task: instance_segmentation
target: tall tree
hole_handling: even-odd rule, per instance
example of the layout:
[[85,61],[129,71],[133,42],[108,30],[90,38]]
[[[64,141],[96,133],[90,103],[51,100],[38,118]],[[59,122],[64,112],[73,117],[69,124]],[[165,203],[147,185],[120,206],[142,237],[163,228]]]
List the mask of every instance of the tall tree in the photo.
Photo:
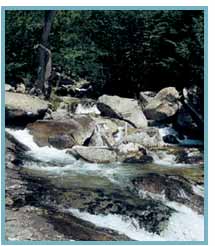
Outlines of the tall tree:
[[50,49],[48,49],[49,44],[48,40],[51,29],[51,24],[52,26],[53,19],[57,11],[49,10],[44,12],[44,22],[42,34],[41,44],[37,45],[36,48],[38,48],[39,54],[39,64],[37,76],[37,82],[36,86],[38,90],[39,88],[44,94],[44,83],[48,80],[51,75],[52,67],[51,53]]

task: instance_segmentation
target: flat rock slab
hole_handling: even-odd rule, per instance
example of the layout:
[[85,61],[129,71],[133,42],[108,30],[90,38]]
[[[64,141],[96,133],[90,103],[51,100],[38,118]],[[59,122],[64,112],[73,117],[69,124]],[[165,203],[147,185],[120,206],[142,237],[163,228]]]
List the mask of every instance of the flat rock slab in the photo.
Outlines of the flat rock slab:
[[128,120],[133,123],[136,127],[146,127],[147,125],[147,120],[144,115],[140,106],[139,105],[137,100],[129,98],[123,98],[118,96],[114,96],[104,95],[100,97],[99,97],[98,101],[107,105],[113,109],[117,114],[121,115],[124,119]]
[[106,148],[94,147],[78,146],[74,146],[72,149],[72,151],[70,153],[74,154],[76,157],[81,158],[89,162],[96,163],[109,163],[117,161],[117,154],[112,150]]

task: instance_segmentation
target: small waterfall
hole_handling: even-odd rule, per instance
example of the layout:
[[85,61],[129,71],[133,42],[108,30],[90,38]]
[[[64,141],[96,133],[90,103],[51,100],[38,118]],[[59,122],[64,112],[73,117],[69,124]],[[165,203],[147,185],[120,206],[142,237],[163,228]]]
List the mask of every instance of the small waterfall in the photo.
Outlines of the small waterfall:
[[167,135],[179,136],[178,135],[178,134],[176,130],[175,130],[171,127],[162,127],[164,128],[159,128],[159,132],[162,138],[163,137]]
[[169,135],[170,135],[174,136],[177,140],[179,144],[179,145],[186,146],[203,146],[203,141],[196,139],[190,139],[185,135],[184,134],[183,139],[180,139],[179,136],[178,132],[174,129],[171,127],[162,127],[164,128],[159,128],[159,132],[162,138],[163,137]]
[[100,115],[100,111],[98,109],[96,105],[90,106],[83,106],[80,102],[77,106],[76,111],[75,109],[75,114],[93,114]]
[[33,137],[27,129],[21,130],[15,130],[7,128],[6,131],[7,132],[12,135],[20,142],[29,147],[30,149],[31,150],[26,153],[34,159],[37,160],[44,162],[60,163],[69,164],[74,163],[75,159],[72,155],[66,153],[67,149],[61,150],[57,149],[51,146],[48,146],[40,147],[34,142]]
[[94,145],[97,146],[102,146],[100,147],[104,146],[104,143],[102,137],[102,130],[100,125],[98,124],[96,124],[96,125],[93,138],[94,142]]
[[94,223],[95,225],[115,230],[126,235],[132,239],[140,241],[200,241],[204,239],[204,216],[200,215],[188,208],[183,205],[180,205],[174,202],[169,202],[168,205],[178,211],[172,215],[168,224],[167,228],[159,235],[147,232],[143,229],[138,228],[138,222],[134,219],[130,219],[130,218],[115,214],[103,215],[94,215],[87,212],[81,212],[77,209],[69,209],[69,211],[75,216],[90,222]]
[[118,144],[121,143],[124,139],[125,131],[124,127],[118,127],[118,131],[117,132],[114,136],[114,138],[117,144],[118,142]]
[[148,154],[152,157],[155,164],[164,165],[170,166],[176,164],[176,156],[172,154],[168,154],[166,151],[162,150],[163,151],[148,151]]

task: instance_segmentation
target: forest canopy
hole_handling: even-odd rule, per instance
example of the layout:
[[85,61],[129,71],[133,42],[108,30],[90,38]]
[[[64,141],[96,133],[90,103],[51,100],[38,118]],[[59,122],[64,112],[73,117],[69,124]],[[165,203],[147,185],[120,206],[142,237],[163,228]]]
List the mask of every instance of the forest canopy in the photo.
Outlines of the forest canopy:
[[[52,53],[53,67],[59,72],[77,80],[81,78],[90,81],[97,96],[106,93],[130,97],[136,97],[141,90],[153,90],[157,91],[168,86],[174,86],[179,90],[194,84],[202,88],[204,83],[204,11],[176,10],[155,11],[143,10],[116,11],[112,10],[100,11],[96,10],[80,11],[72,11],[57,11],[54,17],[49,37],[48,47]],[[6,11],[6,83],[10,83],[20,77],[33,84],[37,77],[38,57],[34,47],[41,42],[41,38],[45,11]]]

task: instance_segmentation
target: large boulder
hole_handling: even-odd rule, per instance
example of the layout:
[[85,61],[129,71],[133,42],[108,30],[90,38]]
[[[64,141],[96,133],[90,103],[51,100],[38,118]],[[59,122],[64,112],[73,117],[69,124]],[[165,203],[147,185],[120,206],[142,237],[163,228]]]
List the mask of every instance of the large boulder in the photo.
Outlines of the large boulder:
[[48,109],[48,102],[40,99],[29,95],[18,93],[8,92],[8,90],[5,94],[5,115],[6,125],[24,125],[30,122],[32,122],[38,119],[42,119]]
[[148,104],[156,95],[156,93],[151,91],[143,91],[145,92],[140,92],[139,96],[139,100],[142,108],[143,110]]
[[186,107],[182,106],[180,110],[178,111],[176,120],[175,125],[176,128],[182,133],[186,135],[190,138],[202,138],[202,134],[201,130],[202,130],[198,125],[191,114],[190,113]]
[[76,158],[80,158],[88,162],[95,163],[107,163],[116,162],[117,160],[117,156],[115,151],[107,148],[97,147],[76,146],[75,146],[67,153],[73,154]]
[[180,108],[181,104],[180,106],[179,98],[180,100],[179,92],[173,87],[167,87],[169,88],[165,88],[158,92],[156,96],[152,99],[144,109],[144,115],[145,113],[147,119],[151,120],[155,120],[158,121],[163,120],[176,114],[176,113]]
[[99,116],[92,116],[92,118],[96,123],[96,129],[89,143],[90,146],[102,146],[100,145],[107,146],[112,146],[119,143],[119,142],[123,140],[124,132],[125,122],[122,121],[117,119],[112,119]]
[[154,127],[146,127],[148,128],[138,129],[129,129],[128,132],[127,136],[125,136],[124,140],[128,142],[134,143],[142,145],[146,147],[152,147],[163,146],[164,143],[161,135],[160,134],[159,129]]
[[51,145],[57,148],[61,149],[70,148],[75,145],[81,145],[85,144],[85,142],[89,140],[93,133],[95,128],[95,123],[90,117],[86,116],[75,116],[69,120],[65,121],[45,120],[35,122],[26,126],[30,131],[34,138],[34,141],[40,146],[44,146]]
[[143,146],[139,145],[140,144],[129,143],[123,144],[123,143],[114,148],[110,148],[105,146],[72,146],[74,147],[66,152],[74,156],[78,159],[81,159],[88,162],[93,163],[101,163],[99,164],[108,163],[112,163],[117,162],[128,163],[143,164],[148,163],[153,161],[152,157],[149,156]]
[[140,106],[139,105],[137,100],[129,98],[124,98],[117,96],[112,96],[104,95],[100,97],[99,97],[98,101],[110,107],[114,112],[122,117],[122,118],[127,120],[133,123],[137,128],[146,127],[147,125],[147,121],[144,114],[143,113]]

